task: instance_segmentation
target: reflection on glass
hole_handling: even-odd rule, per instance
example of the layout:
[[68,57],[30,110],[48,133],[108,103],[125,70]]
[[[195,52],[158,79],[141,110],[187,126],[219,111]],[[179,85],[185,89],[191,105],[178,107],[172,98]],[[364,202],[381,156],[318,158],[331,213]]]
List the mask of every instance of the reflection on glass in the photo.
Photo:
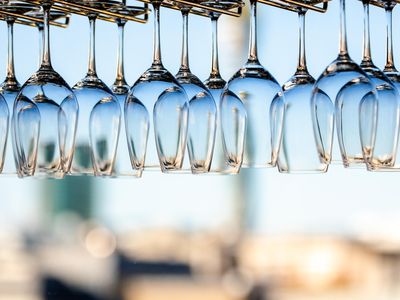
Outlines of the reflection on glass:
[[247,116],[246,111],[240,98],[230,91],[226,89],[221,96],[220,111],[220,117],[221,135],[223,147],[225,172],[228,170],[230,174],[238,174],[243,162],[243,157],[245,149],[245,144],[247,120]]

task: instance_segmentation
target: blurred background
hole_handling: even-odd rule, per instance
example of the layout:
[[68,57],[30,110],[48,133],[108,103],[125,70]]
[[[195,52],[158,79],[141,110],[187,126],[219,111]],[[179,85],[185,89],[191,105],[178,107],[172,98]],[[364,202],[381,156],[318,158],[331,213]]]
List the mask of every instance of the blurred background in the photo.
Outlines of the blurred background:
[[[349,170],[333,165],[325,175],[282,175],[275,170],[244,170],[237,176],[208,176],[166,175],[156,172],[145,172],[142,179],[127,179],[67,178],[61,181],[5,178],[0,178],[0,299],[13,300],[181,300],[297,300],[310,299],[373,300],[400,299],[400,215],[399,174],[368,173],[364,170]],[[261,62],[282,84],[294,73],[297,61],[297,14],[259,4],[259,53]],[[87,18],[73,15],[69,29],[52,28],[51,35],[53,67],[73,86],[86,73],[89,30]],[[310,73],[316,78],[338,54],[339,0],[332,0],[327,14],[307,13],[307,55]],[[247,6],[241,18],[221,16],[219,32],[221,70],[226,81],[246,60],[249,15]],[[151,65],[153,15],[147,25],[128,23],[126,27],[125,68],[130,85]],[[190,61],[192,72],[204,80],[211,69],[211,24],[207,18],[190,16]],[[23,83],[36,70],[38,59],[38,38],[36,29],[15,25],[15,60],[18,80]],[[117,44],[117,25],[97,21],[97,66],[99,77],[111,85],[115,77]],[[162,8],[161,14],[163,62],[174,75],[179,68],[182,17],[179,12]],[[349,47],[352,58],[357,62],[361,61],[363,11],[361,1],[347,0],[347,11]],[[372,56],[376,65],[383,68],[385,60],[385,12],[381,9],[371,7]],[[400,55],[400,9],[394,8],[394,31],[395,59]],[[0,33],[1,70],[6,74],[6,24],[2,23]]]

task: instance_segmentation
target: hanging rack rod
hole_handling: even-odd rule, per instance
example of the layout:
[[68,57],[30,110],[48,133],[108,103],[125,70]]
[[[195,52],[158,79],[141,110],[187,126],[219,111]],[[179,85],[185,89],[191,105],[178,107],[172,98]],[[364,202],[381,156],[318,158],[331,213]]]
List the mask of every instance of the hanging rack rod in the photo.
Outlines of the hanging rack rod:
[[[321,13],[325,13],[326,12],[328,7],[328,2],[331,0],[306,0],[302,1],[294,0],[256,0],[260,3],[291,11],[296,12],[297,12],[301,9],[310,10]],[[322,4],[322,6],[319,5]]]
[[[217,6],[210,3],[209,4],[205,4],[194,1],[184,0],[165,0],[161,2],[161,6],[171,9],[177,10],[181,10],[180,6],[191,7],[190,13],[201,16],[209,17],[209,13],[217,13],[235,17],[240,17],[242,12],[242,8],[244,5],[244,3],[240,1],[233,3],[229,9],[223,8],[218,8]],[[139,0],[139,1],[150,4],[152,0]],[[208,1],[202,1],[205,3]]]
[[[91,13],[98,14],[97,18],[106,21],[115,23],[117,19],[121,19],[141,23],[146,23],[148,19],[149,10],[147,2],[142,6],[125,6],[122,2],[112,1],[102,1],[103,7],[92,5],[86,5],[79,3],[70,1],[58,0],[53,0],[52,3],[53,3],[52,7],[57,10],[73,14],[82,15],[86,16]],[[37,5],[38,7],[40,4],[40,0],[22,0],[25,2]],[[124,13],[119,13],[118,9],[122,10],[126,9]]]
[[[2,20],[6,20],[8,16],[9,17],[13,17],[14,18],[16,23],[19,24],[25,25],[27,26],[36,27],[38,23],[43,23],[43,19],[41,18],[34,17],[26,14],[20,14],[7,11],[3,10],[0,7],[0,13],[1,17],[0,17]],[[69,23],[70,16],[68,15],[63,16],[65,17],[61,17],[56,20],[63,19],[64,21],[65,22],[60,22],[53,20],[49,22],[50,24],[51,25],[59,27],[64,28],[68,27]]]

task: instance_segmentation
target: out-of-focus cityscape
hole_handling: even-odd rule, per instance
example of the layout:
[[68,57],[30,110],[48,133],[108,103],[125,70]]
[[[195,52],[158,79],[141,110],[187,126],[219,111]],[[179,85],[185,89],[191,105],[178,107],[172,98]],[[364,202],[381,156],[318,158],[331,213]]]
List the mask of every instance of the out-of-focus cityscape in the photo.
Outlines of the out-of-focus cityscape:
[[[0,299],[11,300],[194,300],[198,299],[217,300],[391,300],[400,298],[400,216],[397,174],[368,173],[364,170],[346,170],[334,164],[325,175],[283,175],[274,170],[243,170],[239,176],[211,176],[163,175],[156,172],[145,172],[142,179],[102,179],[83,177],[69,177],[61,181],[51,180],[0,178]],[[295,71],[297,53],[297,14],[259,5],[259,50],[262,63],[283,83]],[[52,53],[54,66],[71,85],[85,75],[88,28],[86,18],[74,16],[69,29],[52,28]],[[307,18],[307,51],[310,71],[315,77],[336,57],[338,38],[338,1],[333,0],[326,15],[310,14]],[[240,19],[222,17],[220,27],[221,72],[226,80],[243,64],[246,55],[248,35],[248,9]],[[151,64],[152,15],[148,25],[128,24],[126,34],[126,72],[131,84]],[[190,56],[192,71],[202,79],[207,77],[211,60],[211,28],[207,18],[190,16]],[[98,21],[97,38],[97,60],[99,77],[111,84],[115,76],[117,33],[115,25]],[[37,35],[35,29],[16,26],[15,33],[16,69],[19,80],[23,82],[34,72],[37,64]],[[179,66],[181,25],[180,13],[164,9],[161,14],[163,55],[165,64],[174,74]],[[362,5],[357,1],[347,1],[350,52],[355,61],[360,61],[362,33]],[[382,68],[385,57],[385,16],[382,10],[371,8],[373,54],[375,63]],[[399,19],[395,8],[394,26],[396,58],[400,52]],[[6,26],[4,23],[0,33],[1,40],[6,41]],[[0,48],[0,57],[5,57],[6,45]]]

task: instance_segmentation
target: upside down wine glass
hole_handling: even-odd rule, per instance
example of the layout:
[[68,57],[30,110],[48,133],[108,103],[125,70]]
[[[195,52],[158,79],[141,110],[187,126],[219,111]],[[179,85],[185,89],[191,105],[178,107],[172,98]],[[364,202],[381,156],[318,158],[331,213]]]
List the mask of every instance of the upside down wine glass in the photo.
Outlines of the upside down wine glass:
[[[214,174],[237,174],[242,166],[244,149],[247,115],[243,103],[236,95],[229,91],[224,91],[226,82],[221,76],[219,68],[218,39],[218,21],[221,14],[210,10],[208,13],[211,20],[212,30],[212,65],[209,77],[205,82],[206,87],[208,88],[214,99],[217,109],[216,132],[213,158],[210,172]],[[205,4],[222,9],[229,9],[242,5],[241,1],[212,0],[205,2]]]
[[7,71],[6,79],[0,86],[0,129],[0,175],[12,175],[17,174],[12,142],[13,139],[11,130],[12,114],[13,105],[16,97],[20,89],[20,85],[15,76],[14,64],[13,41],[13,31],[15,19],[11,17],[6,17],[6,19],[8,30],[8,48]]
[[214,100],[207,88],[198,77],[193,74],[190,69],[189,64],[188,37],[188,20],[191,7],[177,3],[181,10],[183,22],[181,65],[179,70],[175,77],[184,89],[188,97],[189,103],[188,143],[187,145],[192,174],[208,173],[210,169],[213,155],[216,128],[217,108]]
[[[85,175],[108,176],[112,175],[119,135],[121,115],[121,110],[117,100],[107,85],[97,77],[95,55],[95,24],[97,15],[91,12],[88,17],[90,28],[88,70],[86,76],[73,87],[76,96],[80,107],[76,139],[75,156],[72,165],[71,171],[72,175]],[[84,1],[81,3],[97,8],[107,8],[117,3],[110,1]]]
[[[347,46],[345,0],[340,0],[340,32],[339,55],[324,71],[319,77],[314,86],[311,100],[312,112],[312,117],[318,152],[320,156],[321,162],[325,164],[342,162],[345,167],[356,166],[364,161],[363,144],[371,150],[374,146],[373,131],[375,119],[376,103],[376,98],[374,86],[369,80],[365,72],[350,58]],[[336,115],[336,119],[338,143],[334,143],[334,115]],[[327,97],[330,101],[330,104],[326,102]],[[361,128],[365,129],[361,133]]]
[[[129,92],[130,88],[125,79],[124,64],[124,32],[127,21],[124,19],[117,18],[116,21],[118,28],[118,43],[117,66],[117,73],[116,78],[112,86],[110,87],[116,98],[120,106],[121,112],[123,112],[126,98]],[[125,114],[121,113],[121,123],[120,136],[117,148],[114,167],[112,175],[116,177],[122,177],[129,176],[140,177],[142,174],[142,170],[133,168],[131,165],[129,152],[125,127]],[[117,7],[111,10],[122,14],[129,13],[130,8],[126,6],[122,7]],[[142,155],[144,155],[143,151]]]
[[23,85],[14,105],[13,116],[13,127],[15,140],[18,176],[22,177],[35,175],[48,177],[61,178],[69,171],[74,151],[75,134],[78,111],[78,104],[74,94],[68,85],[52,67],[50,57],[49,24],[49,15],[52,2],[46,0],[41,2],[44,13],[44,22],[43,39],[44,47],[41,66],[38,71],[29,78],[27,82]]
[[240,98],[244,105],[247,115],[247,125],[246,138],[244,152],[243,166],[258,168],[275,166],[281,142],[282,129],[284,109],[284,102],[281,87],[272,75],[260,64],[257,53],[257,0],[250,0],[251,10],[249,53],[247,62],[227,83],[226,89]]
[[[298,14],[299,20],[299,48],[298,65],[295,74],[283,86],[283,92],[285,100],[285,111],[282,138],[282,143],[277,163],[279,171],[283,173],[319,173],[326,172],[328,168],[327,162],[321,159],[316,146],[315,138],[319,138],[319,136],[315,135],[312,120],[312,109],[310,105],[311,94],[315,79],[310,75],[306,64],[305,43],[305,18],[307,10],[299,8]],[[324,102],[320,104],[326,106],[321,108],[328,112],[331,105],[330,99],[326,97]],[[334,116],[326,116],[328,120]]]
[[[399,92],[400,87],[400,72],[396,69],[394,61],[393,50],[392,27],[392,13],[393,9],[397,3],[392,1],[385,1],[384,3],[385,7],[385,11],[387,20],[387,32],[386,47],[387,51],[386,58],[386,63],[383,71],[386,76],[390,79],[393,84]],[[396,159],[394,165],[390,168],[385,168],[380,170],[391,171],[400,171],[400,155],[399,153],[400,147],[397,147]]]
[[[0,174],[9,176],[17,174],[15,156],[14,158],[13,136],[11,123],[12,121],[12,112],[15,99],[21,87],[15,75],[14,60],[14,30],[15,18],[11,16],[6,16],[5,21],[7,22],[8,34],[8,47],[7,70],[7,74],[5,80],[0,86],[0,93],[6,101],[9,113],[8,130],[7,140],[5,153],[0,152],[0,156],[4,157],[4,164],[1,173],[1,166],[0,169]],[[2,10],[13,13],[23,14],[35,9],[35,6],[17,1],[8,1],[8,2],[0,4]]]
[[[156,170],[161,167],[162,172],[169,172],[181,170],[185,153],[188,122],[188,103],[186,93],[171,73],[163,66],[161,58],[160,35],[160,8],[162,1],[156,0],[151,1],[154,11],[154,45],[153,62],[150,68],[144,72],[132,87],[125,103],[125,122],[132,167],[136,170]],[[154,126],[152,131],[150,128],[151,124]]]
[[360,66],[368,75],[370,79],[376,87],[378,99],[378,112],[374,134],[375,144],[372,152],[368,149],[364,147],[367,166],[370,171],[389,169],[393,168],[395,162],[398,143],[400,110],[400,101],[398,91],[388,77],[378,68],[373,63],[371,54],[370,37],[369,10],[369,0],[363,0],[364,14],[364,37],[363,58]]

